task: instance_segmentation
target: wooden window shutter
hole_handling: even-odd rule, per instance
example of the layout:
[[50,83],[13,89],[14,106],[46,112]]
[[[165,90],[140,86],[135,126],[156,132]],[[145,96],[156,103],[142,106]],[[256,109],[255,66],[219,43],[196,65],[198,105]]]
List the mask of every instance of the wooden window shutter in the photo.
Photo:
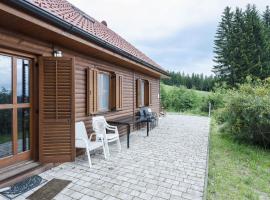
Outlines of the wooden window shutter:
[[39,157],[41,162],[44,163],[63,162],[74,161],[75,157],[75,115],[74,84],[74,73],[73,60],[70,58],[64,58],[42,57],[40,60],[40,67],[39,71],[40,91],[39,98],[40,96],[39,137]]
[[146,106],[149,106],[150,104],[150,96],[149,85],[149,81],[144,81],[144,101]]
[[87,97],[86,95],[87,100],[86,113],[89,117],[89,115],[97,113],[98,107],[98,93],[97,95],[98,87],[98,79],[97,81],[98,75],[98,70],[96,69],[89,69],[89,67],[86,71],[87,87]]
[[123,77],[119,75],[116,74],[116,110],[121,110],[123,107],[123,99],[122,101],[123,95]]
[[121,110],[123,107],[123,77],[120,75],[115,73],[111,75],[110,92],[110,100],[111,110]]
[[136,105],[137,107],[141,107],[142,106],[141,97],[141,81],[142,80],[138,79],[136,81]]
[[116,110],[116,74],[111,74],[110,81],[110,110]]

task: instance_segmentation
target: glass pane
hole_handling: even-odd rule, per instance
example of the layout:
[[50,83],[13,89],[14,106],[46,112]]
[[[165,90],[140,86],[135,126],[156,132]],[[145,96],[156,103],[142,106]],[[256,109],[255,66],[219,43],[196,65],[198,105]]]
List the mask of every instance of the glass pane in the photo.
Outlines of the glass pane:
[[144,103],[144,87],[145,89],[144,83],[145,85],[144,81],[141,81],[141,100],[142,106],[146,105]]
[[12,58],[8,56],[0,55],[0,104],[11,104],[12,102]]
[[29,150],[30,148],[30,109],[28,108],[21,108],[19,109],[18,110],[18,151],[19,153],[25,151]]
[[109,97],[110,79],[109,75],[105,74],[99,74],[98,79],[98,97],[99,103],[98,101],[99,111],[105,111],[109,110]]
[[29,103],[30,99],[30,73],[29,60],[21,59],[17,59],[17,102],[20,103]]
[[3,109],[5,110],[0,110],[0,159],[5,157],[8,156],[12,155],[12,109]]

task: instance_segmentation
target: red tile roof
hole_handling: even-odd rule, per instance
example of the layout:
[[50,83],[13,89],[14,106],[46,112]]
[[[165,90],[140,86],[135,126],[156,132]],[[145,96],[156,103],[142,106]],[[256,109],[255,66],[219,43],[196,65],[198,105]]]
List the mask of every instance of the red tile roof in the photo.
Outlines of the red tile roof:
[[101,39],[118,48],[155,67],[162,69],[160,66],[128,42],[106,26],[88,15],[65,0],[26,0],[36,6],[48,12],[85,31]]

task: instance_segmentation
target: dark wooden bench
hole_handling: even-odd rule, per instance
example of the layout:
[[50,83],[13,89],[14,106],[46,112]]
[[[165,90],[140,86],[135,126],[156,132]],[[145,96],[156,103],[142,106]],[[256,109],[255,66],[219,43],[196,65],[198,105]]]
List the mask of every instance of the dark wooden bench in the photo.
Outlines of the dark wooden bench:
[[150,126],[149,128],[150,119],[148,118],[144,118],[140,116],[124,116],[122,117],[116,118],[112,120],[110,120],[106,121],[110,124],[116,125],[119,126],[127,126],[127,148],[129,148],[130,144],[130,140],[131,126],[136,125],[137,125],[144,122],[147,123],[147,136],[149,136],[149,132]]

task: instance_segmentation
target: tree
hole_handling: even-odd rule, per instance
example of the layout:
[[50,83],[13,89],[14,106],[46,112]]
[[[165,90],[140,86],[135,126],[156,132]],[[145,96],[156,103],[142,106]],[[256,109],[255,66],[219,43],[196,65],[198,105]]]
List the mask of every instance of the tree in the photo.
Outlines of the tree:
[[221,20],[217,29],[217,31],[214,43],[215,47],[214,48],[214,53],[217,55],[213,58],[216,63],[216,64],[213,69],[213,71],[216,75],[219,78],[223,81],[225,81],[229,82],[230,77],[229,77],[231,73],[230,56],[231,35],[232,29],[233,12],[232,12],[230,7],[226,7],[223,13]]
[[270,28],[270,11],[269,6],[267,6],[265,12],[263,14],[263,19],[264,25],[268,28]]
[[247,76],[250,75],[257,78],[264,79],[269,76],[269,52],[268,43],[266,35],[265,28],[263,25],[262,20],[259,15],[255,5],[248,5],[244,17],[245,24],[244,29],[244,45],[245,57],[242,59],[245,59],[246,71],[243,72],[243,75]]
[[233,13],[229,7],[226,7],[223,13],[220,24],[219,24],[216,35],[214,51],[215,55],[214,60],[216,64],[213,69],[214,73],[216,74],[220,81],[224,81],[231,86],[235,86],[239,83],[245,82],[247,75],[255,78],[264,79],[270,75],[270,44],[270,36],[267,32],[267,28],[270,23],[270,12],[268,7],[264,13],[262,20],[255,6],[248,5],[244,12],[237,7]]
[[205,76],[202,74],[198,74],[192,73],[192,75],[186,74],[183,72],[177,72],[171,71],[173,72],[169,72],[170,79],[162,79],[162,82],[167,85],[178,86],[184,86],[189,89],[193,88],[194,89],[206,91],[208,91],[212,90],[215,84],[216,80],[216,78],[211,75],[212,76]]

